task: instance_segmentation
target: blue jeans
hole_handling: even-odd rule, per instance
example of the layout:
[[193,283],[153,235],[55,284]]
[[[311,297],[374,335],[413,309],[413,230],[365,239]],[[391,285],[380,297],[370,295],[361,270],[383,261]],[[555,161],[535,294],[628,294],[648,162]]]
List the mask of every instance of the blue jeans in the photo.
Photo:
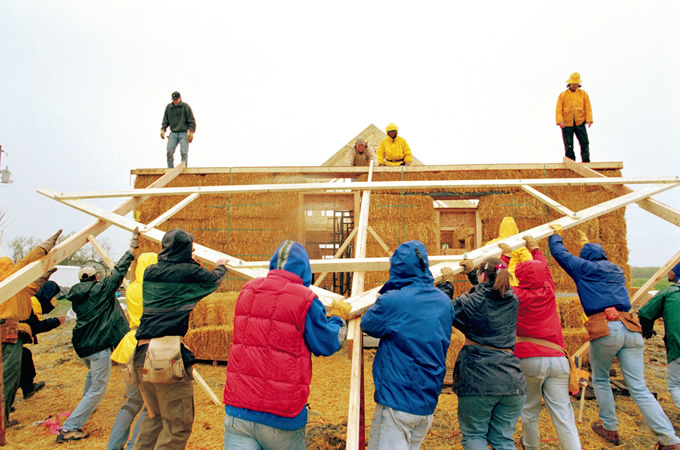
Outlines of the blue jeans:
[[462,396],[458,398],[458,419],[462,434],[462,445],[465,450],[488,450],[489,444],[495,450],[512,450],[516,449],[513,437],[525,400],[526,395],[511,395],[509,396]]
[[680,408],[680,358],[676,358],[676,359],[668,363],[667,379],[668,389],[670,393],[672,399],[676,407]]
[[104,397],[111,371],[111,363],[110,359],[111,353],[111,349],[106,349],[93,354],[87,357],[81,358],[81,361],[87,366],[89,370],[86,377],[83,393],[83,397],[68,419],[64,423],[61,428],[64,432],[77,430],[81,428],[94,412]]
[[[128,439],[131,425],[137,415],[143,407],[143,401],[140,390],[138,385],[126,384],[126,396],[127,400],[121,408],[117,416],[111,432],[110,438],[107,446],[107,450],[119,450],[123,448]],[[133,438],[127,446],[131,448],[135,436],[133,434]],[[138,425],[141,425],[142,416],[138,421]],[[139,430],[138,426],[134,429]]]
[[187,136],[187,131],[179,132],[171,131],[168,137],[167,150],[167,162],[168,168],[174,168],[174,153],[178,144],[180,147],[180,151],[181,161],[185,163],[186,166],[188,166],[188,150],[189,144]]
[[662,445],[669,445],[680,443],[680,439],[675,434],[673,426],[656,400],[647,388],[644,375],[643,349],[644,345],[641,333],[629,331],[620,321],[608,322],[610,334],[606,336],[591,341],[589,354],[592,371],[592,379],[594,391],[599,404],[599,416],[605,429],[615,431],[618,427],[618,419],[616,415],[614,400],[609,379],[609,370],[615,357],[618,359],[624,380],[634,401],[640,410],[647,425],[657,437]]
[[302,450],[306,449],[306,444],[305,427],[295,430],[284,430],[261,424],[254,422],[241,419],[225,414],[225,423],[224,446],[224,450],[262,450],[273,449]]
[[539,422],[539,416],[543,399],[556,430],[559,442],[561,448],[573,450],[581,449],[580,441],[568,390],[568,385],[570,374],[570,366],[568,360],[564,357],[531,357],[520,359],[520,365],[525,376],[527,384],[527,395],[523,410],[521,423],[523,433],[522,444],[526,450],[538,450],[540,445]]
[[368,450],[415,450],[419,449],[433,421],[433,415],[424,416],[411,414],[393,409],[377,403],[375,409],[371,425],[368,446]]

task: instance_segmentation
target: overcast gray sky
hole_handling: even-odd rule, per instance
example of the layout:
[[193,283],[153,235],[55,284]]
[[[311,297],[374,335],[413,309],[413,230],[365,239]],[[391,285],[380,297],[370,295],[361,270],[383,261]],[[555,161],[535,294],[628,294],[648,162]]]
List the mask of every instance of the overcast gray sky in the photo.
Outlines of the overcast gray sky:
[[[5,0],[0,3],[0,138],[2,166],[10,169],[14,183],[0,186],[0,207],[9,210],[2,254],[7,252],[6,242],[20,235],[46,237],[55,230],[78,231],[94,219],[35,193],[40,187],[64,191],[111,190],[130,188],[130,169],[165,166],[165,142],[158,137],[163,111],[172,91],[179,90],[196,115],[197,132],[189,154],[190,167],[319,165],[372,122],[382,129],[390,122],[396,123],[418,159],[426,164],[560,162],[564,149],[554,115],[556,99],[570,73],[579,71],[594,108],[594,125],[589,130],[592,161],[623,161],[625,177],[672,176],[680,175],[680,73],[679,44],[680,2],[668,0],[472,2],[354,1],[146,2],[39,1]],[[627,210],[630,264],[639,266],[663,264],[680,248],[680,229],[634,206]],[[128,234],[113,229],[102,236],[112,241],[114,260],[126,249]],[[680,187],[655,198],[680,209]],[[120,200],[96,203],[113,208]]]

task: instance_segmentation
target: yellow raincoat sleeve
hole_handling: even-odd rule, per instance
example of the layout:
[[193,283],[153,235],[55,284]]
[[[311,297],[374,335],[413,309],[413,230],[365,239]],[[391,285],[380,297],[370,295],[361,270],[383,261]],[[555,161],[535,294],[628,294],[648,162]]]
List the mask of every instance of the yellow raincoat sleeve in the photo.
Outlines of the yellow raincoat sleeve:
[[[30,316],[32,309],[31,297],[37,293],[39,289],[38,285],[33,282],[6,301],[0,305],[0,318],[6,319],[23,320],[27,320]],[[12,263],[11,259],[6,257],[0,258],[0,281],[4,280],[27,265],[42,258],[47,253],[42,247],[37,247],[15,265]]]
[[404,162],[410,164],[411,164],[412,160],[412,155],[410,147],[406,141],[406,140],[402,138],[403,144]]

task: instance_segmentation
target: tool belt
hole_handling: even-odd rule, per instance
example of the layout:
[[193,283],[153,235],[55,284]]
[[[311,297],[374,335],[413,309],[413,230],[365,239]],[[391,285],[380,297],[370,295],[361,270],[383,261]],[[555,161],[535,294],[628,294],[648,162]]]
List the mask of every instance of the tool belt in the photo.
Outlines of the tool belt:
[[614,321],[620,321],[629,331],[636,332],[642,332],[641,326],[638,320],[628,312],[617,311],[617,315],[613,316],[604,312],[598,313],[590,316],[584,325],[588,334],[588,342],[610,334],[608,323]]
[[568,359],[570,367],[570,375],[568,387],[570,394],[575,395],[579,389],[579,373],[573,359],[569,355],[568,351],[564,348],[555,343],[542,339],[524,336],[516,336],[517,343],[524,342],[532,343],[546,347],[563,353],[566,358]]
[[[184,381],[187,376],[181,354],[181,350],[182,336],[165,336],[157,338],[139,340],[137,345],[143,345],[148,344],[142,371],[142,381],[152,383],[160,383],[164,384]],[[130,369],[134,370],[134,366]]]
[[0,335],[2,338],[2,344],[6,343],[13,344],[17,342],[18,338],[18,321],[13,319],[2,319],[2,323],[0,325]]
[[512,353],[512,349],[504,348],[500,348],[482,344],[476,342],[466,337],[464,345],[466,346],[469,345],[473,345],[496,350],[504,351]]

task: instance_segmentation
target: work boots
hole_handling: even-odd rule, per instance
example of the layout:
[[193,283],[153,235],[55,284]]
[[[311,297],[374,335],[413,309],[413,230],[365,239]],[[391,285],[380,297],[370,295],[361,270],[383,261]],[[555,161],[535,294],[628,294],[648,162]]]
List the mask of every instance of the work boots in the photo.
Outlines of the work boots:
[[659,441],[655,447],[655,450],[665,450],[680,449],[680,443],[676,444],[668,445],[662,445]]
[[[593,423],[591,427],[594,432],[606,440],[616,445],[620,444],[620,438],[618,432],[605,429],[600,421],[598,421]],[[673,446],[669,448],[674,448]]]

